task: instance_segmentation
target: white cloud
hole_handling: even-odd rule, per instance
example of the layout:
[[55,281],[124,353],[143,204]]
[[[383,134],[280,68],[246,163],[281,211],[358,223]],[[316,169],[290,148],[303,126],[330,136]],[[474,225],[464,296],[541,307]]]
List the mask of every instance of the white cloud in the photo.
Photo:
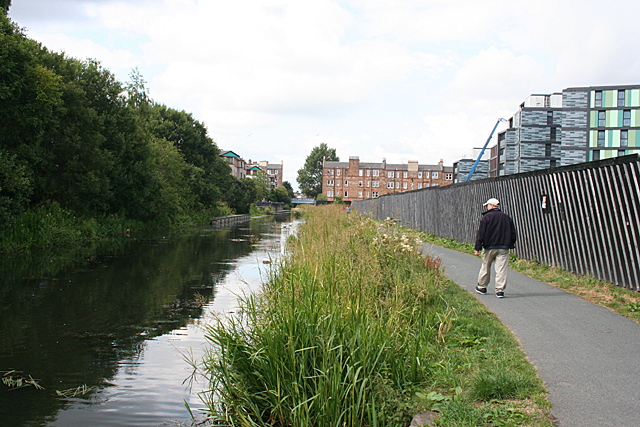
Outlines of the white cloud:
[[341,158],[358,155],[362,161],[400,162],[415,159],[432,165],[442,157],[448,165],[484,142],[498,117],[508,118],[530,93],[550,93],[574,86],[639,83],[640,58],[634,54],[640,30],[636,22],[640,6],[631,0],[617,0],[613,4],[590,0],[489,1],[465,0],[308,0],[242,0],[230,2],[195,0],[15,0],[9,16],[29,29],[29,35],[55,50],[63,50],[77,58],[95,57],[125,81],[131,68],[137,67],[148,82],[151,95],[156,101],[191,112],[206,125],[220,146],[233,149],[254,160],[285,161],[285,179],[295,184],[296,172],[312,148],[322,141],[337,149]]

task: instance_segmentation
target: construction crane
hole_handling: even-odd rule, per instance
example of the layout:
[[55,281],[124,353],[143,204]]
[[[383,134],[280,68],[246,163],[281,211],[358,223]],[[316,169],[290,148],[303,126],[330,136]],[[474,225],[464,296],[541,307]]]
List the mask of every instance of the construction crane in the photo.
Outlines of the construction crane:
[[490,141],[498,126],[500,122],[508,123],[506,119],[502,118],[500,118],[496,123],[492,131],[482,149],[471,170],[465,180],[465,182],[469,181],[477,166],[484,153],[486,148]]

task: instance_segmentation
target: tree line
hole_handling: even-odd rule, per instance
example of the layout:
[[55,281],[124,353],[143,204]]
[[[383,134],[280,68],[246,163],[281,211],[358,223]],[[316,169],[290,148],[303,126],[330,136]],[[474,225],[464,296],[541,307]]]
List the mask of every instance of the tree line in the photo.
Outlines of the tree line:
[[122,83],[96,60],[81,61],[49,50],[40,43],[27,37],[24,31],[5,14],[10,2],[0,12],[0,228],[10,226],[14,219],[26,211],[55,204],[80,216],[94,217],[116,215],[136,220],[171,223],[181,216],[194,212],[222,210],[247,213],[251,204],[264,198],[283,196],[275,190],[269,192],[267,179],[235,179],[215,142],[208,136],[206,127],[189,113],[155,102],[149,97],[144,80],[137,70],[133,70],[128,83]]

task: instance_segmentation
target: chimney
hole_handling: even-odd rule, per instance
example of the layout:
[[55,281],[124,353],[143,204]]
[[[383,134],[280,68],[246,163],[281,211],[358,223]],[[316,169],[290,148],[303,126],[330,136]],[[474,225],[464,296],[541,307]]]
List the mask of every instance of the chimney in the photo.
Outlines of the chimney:
[[442,160],[441,158],[438,164],[440,166],[441,170],[444,170],[443,162],[443,158]]
[[386,158],[383,158],[382,163],[382,168],[385,169],[386,169]]
[[359,157],[357,156],[352,156],[350,157],[349,158],[349,168],[352,172],[353,176],[358,176],[359,164]]

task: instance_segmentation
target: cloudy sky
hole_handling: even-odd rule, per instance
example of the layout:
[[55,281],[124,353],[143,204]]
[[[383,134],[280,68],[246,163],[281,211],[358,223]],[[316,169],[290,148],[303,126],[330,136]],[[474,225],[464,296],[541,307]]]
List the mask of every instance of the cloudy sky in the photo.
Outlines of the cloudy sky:
[[191,113],[207,125],[210,135],[222,149],[231,149],[248,159],[284,163],[284,178],[297,187],[296,174],[313,147],[323,142],[336,149],[341,161],[357,155],[361,161],[401,163],[416,159],[422,164],[435,164],[442,158],[447,166],[463,157],[470,158],[473,147],[482,146],[499,117],[509,118],[529,94],[558,92],[568,87],[640,83],[640,56],[638,51],[640,3],[634,1],[554,0],[499,1],[467,0],[115,0],[13,0],[8,16],[27,30],[27,35],[50,48],[80,59],[95,58],[126,83],[133,68],[139,68],[154,101]]

